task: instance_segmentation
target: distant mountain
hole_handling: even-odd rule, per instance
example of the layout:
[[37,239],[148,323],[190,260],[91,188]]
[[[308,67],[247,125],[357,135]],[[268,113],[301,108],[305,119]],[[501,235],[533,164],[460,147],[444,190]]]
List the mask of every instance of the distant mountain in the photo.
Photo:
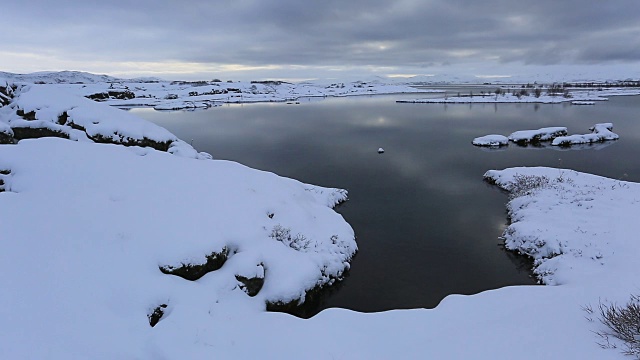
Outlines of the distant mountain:
[[[348,83],[359,82],[387,84],[433,85],[464,84],[523,84],[532,83],[545,84],[567,82],[611,82],[640,79],[640,70],[630,72],[623,69],[617,72],[582,71],[568,68],[564,71],[554,71],[524,74],[519,74],[488,76],[480,76],[465,74],[450,74],[446,73],[438,74],[421,75],[410,77],[391,77],[372,75],[354,75],[337,78],[325,78],[300,82],[301,84],[328,85],[335,83]],[[0,72],[0,78],[12,82],[40,83],[49,84],[86,84],[120,82],[136,83],[165,82],[166,80],[153,77],[142,77],[130,79],[126,79],[77,71],[62,71],[58,72],[39,72],[27,74],[17,74],[5,72]]]
[[148,77],[144,78],[127,79],[123,79],[105,75],[98,75],[85,72],[75,71],[60,71],[58,72],[39,72],[27,74],[17,74],[4,72],[0,72],[0,79],[5,79],[9,81],[33,83],[54,84],[87,84],[117,82],[137,82],[141,83],[146,82],[155,82],[162,81],[161,79]]
[[474,76],[462,75],[440,74],[435,74],[433,75],[422,75],[414,76],[409,78],[405,78],[403,82],[414,84],[430,84],[428,85],[437,84],[477,84],[485,81]]
[[613,82],[629,80],[637,80],[640,76],[640,72],[631,73],[626,73],[622,72],[618,73],[604,72],[600,73],[592,71],[588,72],[570,71],[554,71],[556,72],[520,74],[487,76],[441,74],[427,75],[421,75],[402,79],[402,83],[413,84],[431,85],[460,84],[482,84],[486,83],[495,84],[521,84],[534,83],[543,84],[567,82],[575,83],[578,82]]

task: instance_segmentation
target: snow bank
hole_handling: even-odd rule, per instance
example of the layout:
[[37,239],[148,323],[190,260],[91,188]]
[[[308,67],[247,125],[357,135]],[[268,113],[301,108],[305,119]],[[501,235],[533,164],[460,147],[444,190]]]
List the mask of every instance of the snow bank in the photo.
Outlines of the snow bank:
[[557,146],[570,146],[574,144],[588,144],[619,139],[619,135],[612,132],[613,127],[613,123],[599,123],[590,128],[593,133],[588,134],[564,136],[558,137],[553,140],[552,145]]
[[511,223],[504,233],[506,247],[535,258],[534,272],[543,283],[552,285],[582,282],[585,276],[617,276],[624,267],[636,267],[629,273],[638,274],[634,259],[639,250],[637,242],[631,242],[632,235],[640,229],[637,221],[630,221],[640,209],[640,185],[567,170],[546,168],[514,168],[501,171],[490,170],[483,176],[511,193],[511,199],[507,206]]
[[492,134],[484,136],[475,138],[472,142],[473,145],[480,146],[487,146],[491,147],[504,146],[508,145],[509,139],[502,135]]
[[[0,299],[0,344],[6,358],[128,358],[141,349],[153,330],[164,327],[176,333],[196,331],[194,324],[181,324],[193,314],[200,318],[209,318],[212,312],[255,314],[264,310],[267,303],[303,301],[308,290],[331,283],[342,276],[357,248],[352,228],[330,207],[346,199],[346,191],[309,185],[227,161],[196,161],[145,148],[77,142],[53,138],[21,140],[17,145],[0,145],[0,166],[5,192],[0,193],[0,217],[5,224],[12,224],[3,230],[0,264],[8,270],[0,280],[4,295]],[[222,266],[193,282],[162,273],[161,267],[203,266],[212,255],[222,259]],[[246,279],[261,278],[263,283],[252,298],[244,292]],[[147,316],[161,305],[165,314],[152,330]],[[68,347],[70,338],[79,345]]]
[[158,150],[167,151],[179,155],[205,159],[211,158],[209,154],[197,152],[190,146],[165,129],[124,111],[101,104],[71,93],[55,85],[33,85],[22,85],[16,90],[11,102],[0,110],[0,132],[7,133],[6,127],[12,129],[12,136],[17,139],[50,136],[61,137],[79,141],[88,141],[120,144],[130,146],[149,146]]

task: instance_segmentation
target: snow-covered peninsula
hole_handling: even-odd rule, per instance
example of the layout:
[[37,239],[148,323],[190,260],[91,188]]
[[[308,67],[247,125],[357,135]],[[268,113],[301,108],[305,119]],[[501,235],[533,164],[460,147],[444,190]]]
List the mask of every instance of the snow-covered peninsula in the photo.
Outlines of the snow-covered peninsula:
[[[534,258],[534,273],[545,286],[512,286],[471,295],[449,295],[434,309],[397,310],[370,314],[331,308],[307,320],[268,310],[303,302],[308,293],[342,278],[358,248],[352,227],[332,208],[348,198],[345,189],[306,184],[203,154],[165,129],[109,105],[171,107],[172,101],[208,104],[242,95],[242,100],[284,101],[308,94],[331,96],[399,92],[405,88],[376,85],[324,87],[258,83],[174,84],[144,80],[122,84],[103,79],[75,84],[0,80],[0,218],[2,222],[0,261],[4,269],[0,278],[0,348],[5,359],[190,359],[194,358],[341,359],[621,359],[623,344],[611,337],[615,350],[601,349],[596,333],[605,327],[583,310],[604,301],[623,303],[640,289],[639,242],[634,240],[640,229],[640,185],[564,169],[544,168],[515,168],[487,171],[485,180],[505,190],[510,223],[504,234],[506,247]],[[225,94],[199,94],[225,88]]]

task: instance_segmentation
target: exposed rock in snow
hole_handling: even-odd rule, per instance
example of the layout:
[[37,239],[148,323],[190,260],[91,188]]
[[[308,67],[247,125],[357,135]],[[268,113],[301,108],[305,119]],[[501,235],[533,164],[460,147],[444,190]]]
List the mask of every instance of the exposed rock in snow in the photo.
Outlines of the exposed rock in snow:
[[386,151],[382,148],[378,148],[377,152],[380,154],[384,153]]

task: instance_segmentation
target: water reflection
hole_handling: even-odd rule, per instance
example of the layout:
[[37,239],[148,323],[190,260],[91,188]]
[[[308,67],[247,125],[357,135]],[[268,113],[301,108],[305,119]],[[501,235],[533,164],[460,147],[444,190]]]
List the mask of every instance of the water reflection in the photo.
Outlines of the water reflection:
[[[618,178],[625,174],[630,181],[640,181],[640,166],[633,155],[640,151],[640,125],[636,118],[639,97],[616,99],[591,107],[563,106],[540,104],[397,104],[394,100],[416,96],[408,95],[347,98],[328,98],[321,101],[300,101],[299,105],[273,104],[230,105],[204,111],[160,113],[144,109],[133,109],[137,114],[167,128],[183,139],[191,139],[198,150],[210,152],[217,159],[228,159],[313,184],[348,189],[350,201],[337,209],[355,229],[360,250],[353,262],[349,276],[338,290],[325,294],[307,314],[329,307],[341,307],[364,311],[378,311],[396,308],[434,307],[448,294],[470,294],[509,285],[535,283],[529,276],[529,266],[497,246],[505,220],[505,194],[481,181],[485,170],[519,166],[557,166]],[[614,130],[623,136],[619,141],[572,148],[511,146],[491,151],[471,145],[472,138],[492,133],[509,134],[517,130],[566,125],[570,133],[583,133],[596,122],[614,121]],[[379,146],[386,150],[381,156],[377,152]]]

